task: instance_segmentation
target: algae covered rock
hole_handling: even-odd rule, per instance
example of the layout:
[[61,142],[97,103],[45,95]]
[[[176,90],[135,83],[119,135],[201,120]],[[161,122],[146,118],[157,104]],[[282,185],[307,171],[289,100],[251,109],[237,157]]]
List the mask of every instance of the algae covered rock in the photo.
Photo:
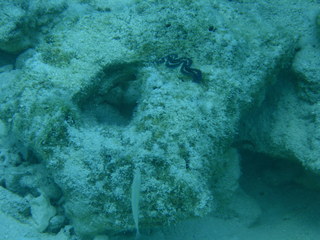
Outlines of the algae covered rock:
[[63,11],[66,7],[65,1],[63,0],[49,2],[45,2],[37,0],[27,1],[28,2],[17,0],[19,1],[1,1],[0,6],[0,49],[7,52],[17,53],[35,45],[38,40],[42,32],[41,27],[52,22],[57,15]]
[[268,90],[260,106],[250,113],[247,117],[243,119],[243,127],[240,134],[243,139],[250,139],[255,145],[255,150],[273,156],[300,162],[307,168],[319,174],[320,168],[319,156],[320,138],[319,124],[320,116],[320,84],[319,71],[320,57],[319,59],[320,49],[314,26],[314,17],[310,18],[308,22],[304,22],[305,17],[298,21],[302,24],[311,25],[313,28],[303,28],[299,25],[289,26],[304,32],[297,46],[297,51],[293,56],[292,62],[276,76],[274,84]]
[[[127,231],[133,231],[135,227],[131,203],[131,188],[136,168],[141,174],[139,225],[142,230],[178,222],[185,219],[203,216],[212,213],[221,214],[233,207],[250,205],[252,201],[239,188],[240,166],[240,157],[232,146],[240,123],[248,113],[258,114],[256,119],[263,121],[265,114],[257,108],[268,98],[267,90],[276,82],[283,70],[288,68],[295,57],[298,37],[283,25],[276,25],[278,17],[260,16],[264,21],[258,21],[255,12],[246,13],[249,5],[225,1],[205,1],[201,4],[180,0],[167,6],[168,2],[122,1],[112,3],[96,1],[80,1],[69,6],[69,10],[85,11],[77,18],[65,14],[36,46],[30,55],[19,65],[21,69],[1,73],[0,115],[4,126],[27,151],[20,161],[32,169],[40,169],[48,178],[53,187],[46,190],[39,180],[32,186],[26,177],[13,186],[28,186],[36,198],[33,209],[35,213],[42,207],[50,212],[44,216],[35,215],[37,220],[45,216],[45,225],[40,224],[39,230],[52,229],[50,218],[65,216],[79,236],[89,239]],[[241,136],[259,143],[255,151],[262,151],[262,142],[271,147],[269,125],[256,126],[248,119]],[[160,59],[172,53],[179,54],[180,64],[158,64]],[[190,71],[202,72],[202,80],[196,82],[190,77]],[[259,210],[257,206],[254,211],[248,214],[251,223],[259,216]],[[269,5],[255,5],[256,12],[265,12]],[[17,12],[17,19],[23,18],[23,11]],[[44,191],[48,199],[36,196]],[[242,196],[240,204],[236,200],[237,194]],[[267,139],[264,143],[260,135]],[[237,213],[245,215],[244,211]]]

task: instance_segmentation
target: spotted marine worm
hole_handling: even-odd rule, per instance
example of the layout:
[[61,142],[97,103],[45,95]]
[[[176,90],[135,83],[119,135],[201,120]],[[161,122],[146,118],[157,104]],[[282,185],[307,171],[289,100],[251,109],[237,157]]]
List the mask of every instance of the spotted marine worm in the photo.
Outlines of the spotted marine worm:
[[179,59],[177,54],[170,54],[166,56],[161,58],[156,61],[157,64],[161,64],[164,63],[166,67],[171,68],[176,68],[180,66],[181,64],[180,72],[185,75],[192,77],[194,83],[200,83],[202,80],[202,74],[200,70],[193,68],[191,68],[192,63],[193,63],[191,59],[183,57]]

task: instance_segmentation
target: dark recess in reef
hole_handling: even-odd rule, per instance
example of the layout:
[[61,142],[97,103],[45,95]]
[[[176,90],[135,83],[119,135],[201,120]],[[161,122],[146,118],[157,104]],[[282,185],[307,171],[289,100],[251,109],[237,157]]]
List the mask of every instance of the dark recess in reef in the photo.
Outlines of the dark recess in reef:
[[138,71],[138,63],[120,63],[118,64],[108,65],[102,69],[102,71],[98,73],[82,91],[74,97],[75,102],[76,102],[85,118],[88,118],[99,124],[116,125],[124,126],[128,124],[132,118],[141,94],[140,87],[141,83],[137,77]]

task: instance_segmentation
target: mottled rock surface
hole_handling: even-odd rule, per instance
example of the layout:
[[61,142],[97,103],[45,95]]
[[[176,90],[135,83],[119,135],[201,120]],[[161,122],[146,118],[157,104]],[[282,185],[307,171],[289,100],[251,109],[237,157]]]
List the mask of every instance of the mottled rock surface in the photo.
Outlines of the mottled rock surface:
[[[13,184],[4,177],[1,184],[23,196],[29,189],[34,198],[42,194],[57,208],[57,214],[68,218],[78,234],[89,239],[100,234],[110,234],[134,229],[130,197],[134,170],[140,168],[142,178],[139,223],[141,228],[149,228],[211,213],[227,211],[238,204],[234,202],[235,193],[239,191],[239,157],[234,147],[240,148],[248,141],[254,151],[296,160],[315,170],[319,170],[319,116],[320,112],[318,66],[319,41],[316,32],[316,14],[309,10],[316,6],[316,1],[291,4],[284,0],[255,3],[251,1],[162,1],[128,1],[71,1],[68,6],[62,1],[52,7],[54,14],[60,13],[53,23],[42,21],[36,25],[50,26],[50,30],[41,32],[34,44],[25,43],[21,36],[24,28],[18,28],[20,21],[24,21],[26,13],[20,5],[10,6],[11,2],[3,3],[17,14],[9,16],[15,25],[1,26],[0,49],[9,52],[17,52],[33,46],[20,60],[17,68],[0,73],[0,116],[8,131],[6,138],[12,141],[1,146],[9,150],[2,155],[1,166],[35,168],[45,172],[51,186],[45,189],[41,172],[31,181],[16,173]],[[192,67],[202,71],[203,79],[198,84],[178,70],[155,64],[155,60],[171,53],[194,60]],[[22,185],[25,192],[21,193],[15,187]],[[11,38],[20,43],[11,46]],[[16,153],[14,160],[10,158],[11,151]],[[35,8],[41,8],[41,3],[35,2]],[[283,8],[287,8],[287,14],[283,16]],[[37,10],[31,17],[37,18]]]

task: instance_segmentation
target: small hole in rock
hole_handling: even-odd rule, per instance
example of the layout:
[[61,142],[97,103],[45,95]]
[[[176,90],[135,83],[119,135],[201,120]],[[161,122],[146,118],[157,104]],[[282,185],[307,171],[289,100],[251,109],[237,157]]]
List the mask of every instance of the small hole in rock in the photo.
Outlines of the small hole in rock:
[[92,82],[92,85],[88,86],[77,98],[78,105],[80,108],[84,118],[99,124],[115,125],[119,125],[121,126],[126,125],[130,122],[132,118],[141,94],[140,89],[141,84],[137,77],[137,64],[116,64],[111,66],[107,66]]

